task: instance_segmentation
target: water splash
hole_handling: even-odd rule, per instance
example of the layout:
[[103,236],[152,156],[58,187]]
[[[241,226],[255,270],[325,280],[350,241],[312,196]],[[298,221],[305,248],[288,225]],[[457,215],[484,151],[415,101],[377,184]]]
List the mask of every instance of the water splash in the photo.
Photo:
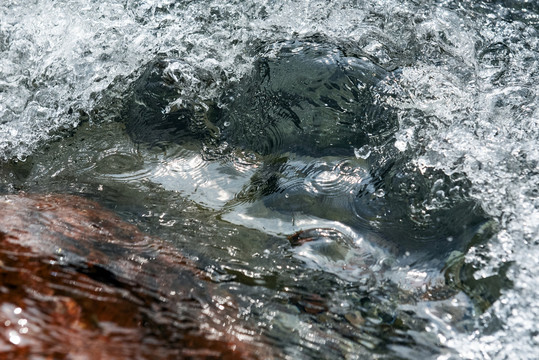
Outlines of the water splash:
[[[488,244],[474,247],[467,253],[467,262],[476,270],[474,278],[487,280],[506,264],[512,264],[507,274],[513,281],[513,287],[504,289],[501,298],[466,331],[447,329],[447,322],[425,307],[425,315],[438,325],[429,328],[432,334],[443,334],[438,343],[454,349],[454,356],[467,358],[510,357],[531,358],[535,356],[538,309],[535,300],[539,295],[535,272],[537,253],[535,244],[539,234],[537,165],[539,161],[537,146],[539,115],[537,107],[538,11],[536,1],[471,1],[450,0],[427,4],[408,1],[381,0],[367,4],[354,1],[296,1],[277,3],[271,1],[221,2],[124,1],[78,2],[46,1],[22,5],[8,0],[0,5],[0,155],[2,159],[23,158],[32,154],[39,145],[64,136],[66,130],[87,119],[95,121],[112,119],[119,111],[114,98],[123,92],[142,66],[159,54],[182,59],[170,73],[182,75],[178,98],[216,99],[225,83],[237,81],[251,71],[252,53],[260,44],[319,34],[365,53],[386,69],[398,69],[400,76],[396,83],[386,85],[397,94],[390,103],[399,113],[399,127],[395,143],[397,151],[411,151],[417,170],[441,169],[446,175],[465,174],[471,183],[472,194],[486,212],[497,220],[501,230]],[[92,164],[101,174],[122,171],[137,179],[145,177],[130,149],[121,169],[112,169],[117,162],[103,157],[103,166]],[[71,154],[65,160],[63,173],[76,174],[81,163]],[[23,165],[9,182],[17,183],[27,175],[28,168]],[[307,344],[317,344],[308,335],[309,321],[304,321],[301,332]],[[413,350],[399,348],[399,352],[410,358],[417,354]],[[372,348],[373,338],[358,339]],[[285,318],[281,318],[282,328],[291,329]],[[2,163],[2,172],[12,166]]]

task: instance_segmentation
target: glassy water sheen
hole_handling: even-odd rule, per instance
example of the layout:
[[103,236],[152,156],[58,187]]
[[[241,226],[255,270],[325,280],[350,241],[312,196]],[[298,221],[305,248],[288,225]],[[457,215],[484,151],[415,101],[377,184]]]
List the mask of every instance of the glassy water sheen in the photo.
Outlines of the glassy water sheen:
[[[539,4],[532,0],[434,1],[379,0],[373,1],[201,1],[141,0],[113,1],[49,0],[23,3],[7,0],[0,5],[0,187],[1,193],[72,193],[93,199],[144,231],[179,249],[223,291],[236,299],[239,316],[285,359],[343,358],[534,359],[539,345],[537,267],[539,230],[539,112],[538,108],[539,58]],[[13,310],[4,306],[0,314],[12,314]]]

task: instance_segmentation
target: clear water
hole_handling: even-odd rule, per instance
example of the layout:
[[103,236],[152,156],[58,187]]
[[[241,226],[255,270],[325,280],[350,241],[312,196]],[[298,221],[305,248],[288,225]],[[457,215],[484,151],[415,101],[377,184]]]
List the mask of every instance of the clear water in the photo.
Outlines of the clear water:
[[[368,3],[352,1],[234,1],[51,1],[20,2],[7,0],[0,5],[0,191],[69,192],[94,198],[139,227],[177,245],[208,271],[221,286],[244,300],[243,314],[256,320],[263,332],[290,358],[397,358],[536,358],[539,308],[536,269],[539,236],[538,167],[539,112],[537,107],[539,47],[539,7],[535,1],[413,1],[379,0]],[[419,224],[429,224],[428,214],[441,214],[456,203],[472,200],[497,225],[483,224],[469,231],[489,234],[486,240],[464,247],[467,279],[463,292],[440,299],[422,299],[426,283],[434,289],[443,280],[440,271],[448,262],[458,238],[448,237],[444,256],[425,255],[417,238],[402,250],[392,248],[401,228],[375,211],[369,214],[348,192],[371,182],[373,158],[380,159],[381,144],[357,143],[358,147],[314,157],[311,151],[315,138],[307,138],[305,149],[291,148],[286,161],[264,157],[264,151],[235,138],[205,148],[197,137],[147,146],[148,141],[137,142],[125,128],[123,108],[127,91],[156,56],[173,59],[168,67],[177,91],[166,103],[169,110],[197,104],[196,115],[217,104],[235,107],[222,96],[252,72],[259,52],[277,57],[282,43],[311,38],[362,54],[393,75],[377,85],[385,96],[380,100],[397,114],[398,130],[391,136],[391,156],[405,159],[408,176],[425,189],[404,208],[395,188],[369,193],[381,209],[388,203],[394,212],[415,210]],[[317,240],[293,247],[286,237],[308,228],[335,229],[339,231],[306,233]],[[287,191],[259,195],[256,179],[263,185],[277,173],[277,185]],[[327,311],[318,312],[313,294],[323,297]],[[200,126],[214,134],[211,118]],[[223,134],[226,120],[214,124]]]

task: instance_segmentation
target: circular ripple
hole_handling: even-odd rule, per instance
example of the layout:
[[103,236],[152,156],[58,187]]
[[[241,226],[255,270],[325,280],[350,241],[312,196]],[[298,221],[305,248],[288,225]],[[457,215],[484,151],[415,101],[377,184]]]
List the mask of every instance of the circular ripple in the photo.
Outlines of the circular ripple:
[[143,159],[138,155],[133,153],[113,152],[105,155],[96,162],[94,169],[97,173],[104,174],[118,175],[128,173],[132,173],[142,169],[143,165]]
[[222,96],[223,110],[214,121],[220,128],[222,138],[232,144],[264,154],[282,154],[288,152],[314,156],[352,154],[354,146],[358,148],[366,144],[379,143],[393,134],[398,125],[396,113],[382,102],[383,90],[378,88],[378,84],[388,77],[389,73],[366,57],[348,55],[334,45],[295,41],[283,45],[275,55],[271,46],[254,61],[252,72]]
[[293,215],[304,214],[335,221],[343,221],[354,224],[355,220],[352,210],[356,191],[358,184],[369,181],[369,173],[365,163],[357,159],[345,159],[334,157],[328,157],[317,159],[295,156],[290,158],[285,162],[276,162],[272,164],[265,164],[265,167],[256,173],[257,177],[250,185],[251,193],[249,199],[261,198],[267,208],[280,213]]
[[352,159],[346,159],[333,162],[322,162],[316,163],[309,167],[304,182],[306,190],[322,196],[339,197],[352,195],[358,183],[359,183],[369,176],[365,163]]

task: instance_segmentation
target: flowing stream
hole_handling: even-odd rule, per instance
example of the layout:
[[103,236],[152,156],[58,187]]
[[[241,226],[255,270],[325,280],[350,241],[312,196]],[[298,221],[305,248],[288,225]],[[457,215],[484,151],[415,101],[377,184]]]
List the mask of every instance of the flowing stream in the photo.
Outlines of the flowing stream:
[[289,359],[345,358],[536,359],[539,345],[539,278],[537,273],[539,232],[539,3],[534,0],[439,0],[307,1],[41,0],[29,1],[3,0],[0,8],[0,193],[70,193],[92,198],[143,230],[176,246],[210,275],[215,283],[238,298],[240,314]]

